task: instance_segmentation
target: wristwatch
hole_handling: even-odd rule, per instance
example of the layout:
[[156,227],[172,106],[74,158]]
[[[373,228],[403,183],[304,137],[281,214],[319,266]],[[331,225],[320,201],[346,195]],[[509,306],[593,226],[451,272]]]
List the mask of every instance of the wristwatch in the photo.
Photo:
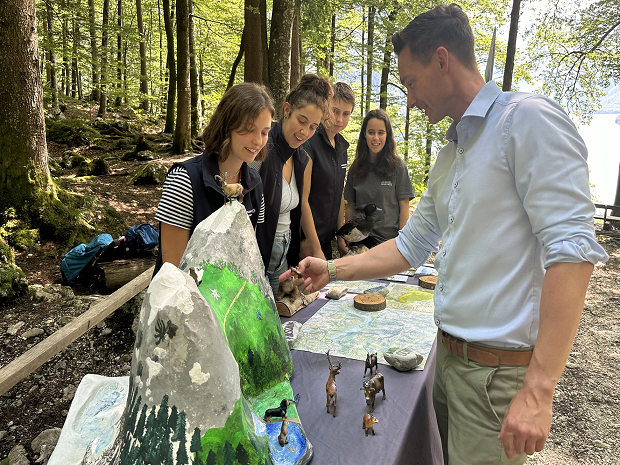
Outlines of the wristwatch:
[[328,262],[327,260],[328,273],[330,281],[330,282],[335,280],[337,279],[336,270],[336,266],[334,262],[334,260],[329,260]]

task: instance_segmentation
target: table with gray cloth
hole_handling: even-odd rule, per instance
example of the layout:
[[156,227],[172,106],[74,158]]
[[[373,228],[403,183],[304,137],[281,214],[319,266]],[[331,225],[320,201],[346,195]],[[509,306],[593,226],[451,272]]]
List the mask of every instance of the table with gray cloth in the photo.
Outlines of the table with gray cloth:
[[[336,418],[326,412],[326,398],[325,387],[329,374],[329,365],[325,355],[292,349],[294,371],[291,381],[293,392],[300,395],[297,409],[304,429],[314,449],[313,465],[345,465],[369,463],[382,464],[402,464],[443,465],[441,444],[432,402],[432,393],[436,348],[435,341],[423,371],[399,372],[390,366],[379,364],[379,372],[384,375],[386,400],[382,400],[382,393],[376,396],[374,415],[379,421],[374,427],[376,435],[366,437],[362,426],[364,414],[368,412],[364,395],[361,390],[365,365],[363,361],[331,356],[332,363],[336,364],[341,361],[342,367],[336,381],[338,389]],[[281,317],[282,322],[293,320],[304,323],[327,302],[321,297],[289,318]]]

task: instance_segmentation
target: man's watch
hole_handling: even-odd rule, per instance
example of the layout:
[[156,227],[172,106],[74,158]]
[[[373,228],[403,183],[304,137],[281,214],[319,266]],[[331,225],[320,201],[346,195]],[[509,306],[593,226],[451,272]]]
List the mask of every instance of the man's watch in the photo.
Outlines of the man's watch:
[[336,270],[336,266],[334,260],[329,260],[328,262],[327,260],[328,273],[330,281],[330,282],[335,280],[337,279]]

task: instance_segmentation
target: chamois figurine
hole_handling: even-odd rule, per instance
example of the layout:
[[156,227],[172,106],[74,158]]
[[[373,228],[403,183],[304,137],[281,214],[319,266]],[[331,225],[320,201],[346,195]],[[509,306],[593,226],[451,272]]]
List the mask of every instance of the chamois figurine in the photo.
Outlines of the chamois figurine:
[[372,378],[372,371],[373,365],[375,368],[375,375],[378,371],[377,362],[377,351],[373,354],[367,353],[367,355],[365,363],[365,368],[363,378],[364,376],[365,378],[367,369],[370,369],[370,375]]
[[376,435],[375,434],[373,426],[374,424],[379,422],[376,418],[368,413],[366,413],[363,417],[363,428],[365,431],[365,435],[368,436],[369,429],[372,433],[372,435]]
[[366,402],[370,407],[371,414],[374,410],[375,397],[377,393],[381,390],[383,391],[383,400],[386,400],[384,385],[384,378],[382,374],[376,373],[374,377],[368,379],[363,382],[363,387],[359,389],[364,391]]
[[[284,447],[285,444],[288,444],[287,435],[288,434],[287,427],[288,420],[285,418],[283,418],[280,434],[278,436],[278,441],[281,447]],[[373,433],[374,435],[374,430]]]
[[243,188],[242,184],[238,183],[232,184],[228,184],[226,181],[227,172],[226,174],[225,172],[223,177],[219,175],[215,175],[214,178],[221,183],[222,189],[225,195],[226,203],[231,203],[234,197],[239,201],[241,201],[243,197]]
[[277,417],[286,418],[286,413],[287,409],[291,402],[287,399],[283,399],[281,402],[279,407],[275,408],[267,409],[264,416],[263,421],[269,421],[273,417]]
[[337,388],[335,380],[335,376],[340,372],[341,367],[341,363],[339,360],[338,366],[334,366],[331,362],[328,349],[326,354],[329,364],[330,374],[328,380],[326,384],[326,405],[327,413],[330,413],[330,403],[334,402],[333,403],[333,417],[335,417],[337,405]]

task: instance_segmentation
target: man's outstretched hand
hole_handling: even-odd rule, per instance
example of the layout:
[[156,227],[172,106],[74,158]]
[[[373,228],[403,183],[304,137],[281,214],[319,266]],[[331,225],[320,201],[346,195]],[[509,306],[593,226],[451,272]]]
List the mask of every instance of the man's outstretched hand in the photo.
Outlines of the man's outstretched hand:
[[[315,257],[307,257],[301,261],[297,267],[302,276],[306,287],[304,291],[306,294],[318,291],[324,287],[329,281],[329,277],[327,264],[326,260],[322,260]],[[279,281],[283,281],[291,276],[293,272],[289,269],[279,276]]]

